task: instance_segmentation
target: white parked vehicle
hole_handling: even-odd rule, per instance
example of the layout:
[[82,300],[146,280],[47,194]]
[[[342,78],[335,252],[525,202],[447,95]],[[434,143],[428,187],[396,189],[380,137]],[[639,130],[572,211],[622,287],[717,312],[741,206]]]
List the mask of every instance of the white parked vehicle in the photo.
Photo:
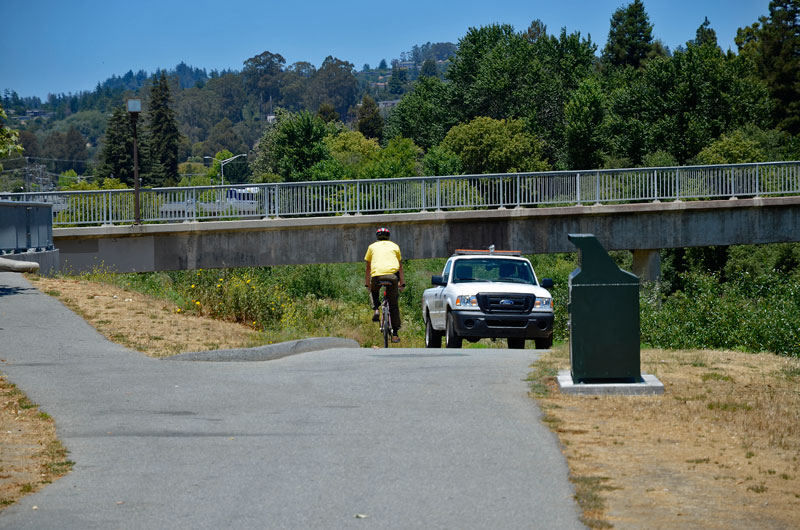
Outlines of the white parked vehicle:
[[423,291],[422,311],[426,327],[425,339],[426,347],[439,348],[444,335],[447,348],[460,348],[464,339],[474,342],[482,338],[507,338],[509,348],[524,348],[526,339],[533,339],[537,349],[548,349],[552,344],[554,313],[552,296],[547,289],[553,286],[552,280],[546,278],[539,282],[529,260],[521,256],[519,252],[490,250],[476,251],[458,250],[446,263],[441,276],[432,276],[433,287]]

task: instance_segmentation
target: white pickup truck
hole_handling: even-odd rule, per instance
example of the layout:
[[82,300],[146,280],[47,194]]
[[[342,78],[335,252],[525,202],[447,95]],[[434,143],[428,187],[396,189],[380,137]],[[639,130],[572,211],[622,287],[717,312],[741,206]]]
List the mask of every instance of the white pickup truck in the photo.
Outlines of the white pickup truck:
[[509,348],[525,348],[525,339],[534,339],[537,350],[551,348],[554,317],[552,296],[547,289],[553,286],[552,280],[546,278],[539,282],[530,261],[515,251],[458,251],[447,260],[441,276],[431,276],[433,287],[425,290],[422,299],[422,312],[426,327],[425,340],[426,347],[439,348],[444,335],[447,348],[460,348],[464,339],[474,342],[482,338],[507,338]]

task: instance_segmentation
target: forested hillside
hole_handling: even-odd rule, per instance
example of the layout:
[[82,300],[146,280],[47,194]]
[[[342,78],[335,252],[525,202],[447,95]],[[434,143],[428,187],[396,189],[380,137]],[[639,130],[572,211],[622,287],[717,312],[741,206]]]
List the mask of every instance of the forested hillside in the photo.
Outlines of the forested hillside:
[[100,82],[92,93],[51,95],[46,102],[7,91],[2,100],[10,127],[18,130],[24,158],[6,159],[2,189],[34,189],[52,186],[60,175],[62,184],[121,186],[132,184],[132,130],[123,104],[127,97],[143,97],[144,109],[139,131],[142,180],[148,186],[209,183],[218,178],[220,163],[203,163],[207,157],[223,160],[237,154],[248,154],[225,167],[226,182],[385,178],[420,175],[759,161],[800,158],[800,0],[772,0],[765,15],[737,32],[736,50],[721,50],[711,21],[698,17],[695,38],[671,51],[659,41],[642,1],[636,0],[610,13],[607,41],[597,44],[579,32],[551,31],[538,19],[521,31],[503,23],[468,29],[458,43],[427,43],[371,68],[328,55],[318,67],[306,61],[289,64],[279,52],[265,51],[243,61],[241,70],[209,71],[182,63],[168,71],[129,73]]

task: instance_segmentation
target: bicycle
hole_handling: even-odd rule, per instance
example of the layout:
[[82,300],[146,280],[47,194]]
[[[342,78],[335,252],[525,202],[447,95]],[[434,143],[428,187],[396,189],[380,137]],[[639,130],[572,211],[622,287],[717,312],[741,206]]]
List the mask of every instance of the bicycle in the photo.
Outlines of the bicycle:
[[383,298],[380,313],[380,330],[383,336],[384,342],[384,348],[388,347],[392,334],[392,330],[391,315],[387,293],[387,287],[393,284],[388,281],[382,281],[378,284],[384,289],[382,294]]

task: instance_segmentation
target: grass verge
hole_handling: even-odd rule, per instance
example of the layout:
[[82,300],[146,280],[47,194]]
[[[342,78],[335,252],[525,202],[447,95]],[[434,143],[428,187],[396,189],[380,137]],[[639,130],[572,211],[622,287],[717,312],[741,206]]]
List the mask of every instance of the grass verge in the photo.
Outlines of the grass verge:
[[666,394],[659,396],[577,396],[561,394],[556,383],[556,371],[570,367],[567,345],[560,345],[537,360],[529,377],[530,395],[540,403],[544,421],[561,441],[584,524],[592,528],[633,527],[673,528],[686,527],[719,528],[800,528],[800,390],[800,360],[769,354],[754,354],[726,351],[697,351],[642,350],[642,371],[656,376],[665,384]]

